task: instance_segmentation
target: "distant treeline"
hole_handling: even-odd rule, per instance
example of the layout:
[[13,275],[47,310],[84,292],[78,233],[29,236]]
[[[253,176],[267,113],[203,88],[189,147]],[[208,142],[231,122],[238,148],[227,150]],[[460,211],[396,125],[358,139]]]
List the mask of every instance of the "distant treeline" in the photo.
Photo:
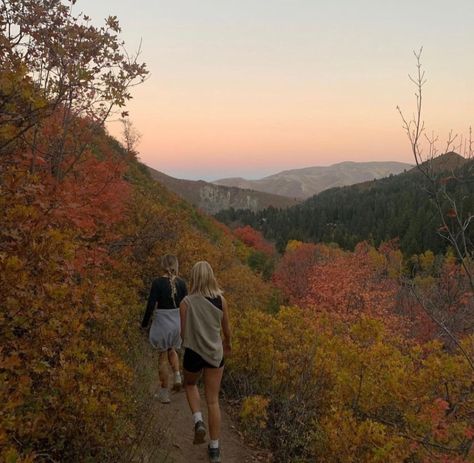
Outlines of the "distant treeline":
[[[427,181],[419,171],[414,170],[402,174],[351,186],[330,189],[314,196],[302,203],[287,209],[279,209],[271,207],[256,213],[246,210],[225,210],[217,214],[218,220],[228,224],[250,225],[263,232],[266,238],[275,242],[278,249],[283,250],[290,239],[311,242],[334,242],[346,249],[353,249],[358,242],[367,240],[377,247],[383,241],[399,238],[402,251],[409,256],[430,249],[436,253],[446,251],[447,243],[439,235],[441,220],[439,214],[430,198]],[[468,161],[453,171],[438,173],[439,180],[461,206],[458,214],[474,213],[474,181],[458,182],[455,177],[467,178],[474,161]],[[455,220],[448,204],[444,204],[443,209],[449,220]],[[471,230],[469,237],[471,241],[474,237]]]

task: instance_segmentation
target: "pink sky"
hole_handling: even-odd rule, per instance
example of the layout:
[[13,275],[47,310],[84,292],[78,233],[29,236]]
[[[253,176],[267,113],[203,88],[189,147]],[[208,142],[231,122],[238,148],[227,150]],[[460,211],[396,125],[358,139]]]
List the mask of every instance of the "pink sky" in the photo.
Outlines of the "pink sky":
[[[474,8],[470,0],[451,2],[421,0],[414,5],[412,1],[337,0],[333,2],[272,0],[272,4],[247,0],[223,2],[212,0],[174,2],[137,0],[132,3],[125,0],[79,0],[79,7],[96,19],[115,13],[121,22],[128,47],[132,49],[143,39],[143,60],[147,62],[151,75],[147,82],[133,91],[134,98],[129,107],[132,120],[143,136],[139,147],[142,161],[155,168],[176,177],[213,179],[231,176],[258,177],[285,169],[314,165],[325,165],[346,160],[361,161],[394,160],[413,162],[396,108],[397,103],[410,114],[414,106],[414,95],[407,74],[414,71],[413,48],[425,45],[424,62],[428,75],[425,111],[427,126],[444,137],[448,131],[466,132],[470,124],[474,97],[472,90],[474,43]],[[108,126],[113,134],[118,132],[113,123]]]

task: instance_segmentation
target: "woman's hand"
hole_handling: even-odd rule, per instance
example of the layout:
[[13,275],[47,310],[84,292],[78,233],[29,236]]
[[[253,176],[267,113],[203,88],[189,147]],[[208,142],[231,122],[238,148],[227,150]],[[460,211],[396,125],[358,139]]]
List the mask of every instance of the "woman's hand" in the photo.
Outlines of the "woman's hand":
[[224,340],[223,345],[224,356],[227,357],[231,356],[232,349],[230,341],[225,341]]

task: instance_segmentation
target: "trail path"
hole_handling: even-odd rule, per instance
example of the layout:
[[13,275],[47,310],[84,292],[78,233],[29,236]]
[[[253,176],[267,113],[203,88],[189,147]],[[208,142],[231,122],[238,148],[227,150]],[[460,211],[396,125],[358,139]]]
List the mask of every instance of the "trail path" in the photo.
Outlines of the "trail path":
[[[195,463],[208,462],[206,444],[198,445],[193,445],[193,428],[192,419],[184,391],[171,394],[171,404],[162,404],[156,399],[157,412],[161,429],[160,440],[161,455],[159,461],[149,463]],[[262,457],[255,451],[247,447],[243,442],[233,423],[231,418],[221,407],[222,419],[221,436],[220,440],[222,448],[222,463],[247,463],[261,461]],[[207,416],[204,398],[202,398],[202,409],[207,427]]]

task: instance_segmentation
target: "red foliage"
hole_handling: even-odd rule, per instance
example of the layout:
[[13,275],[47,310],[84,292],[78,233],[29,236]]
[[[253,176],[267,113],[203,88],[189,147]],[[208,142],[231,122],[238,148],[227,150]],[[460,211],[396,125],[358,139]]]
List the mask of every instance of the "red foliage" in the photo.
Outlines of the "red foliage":
[[397,306],[399,312],[408,318],[411,324],[410,328],[412,336],[420,342],[424,342],[439,338],[449,345],[453,342],[434,320],[440,321],[452,334],[461,338],[471,334],[474,328],[474,298],[466,275],[461,266],[448,256],[444,260],[439,271],[434,275],[421,272],[414,280],[414,287],[401,291],[398,299]]
[[126,200],[130,192],[130,186],[123,179],[123,173],[126,168],[125,164],[111,158],[100,161],[92,156],[88,156],[75,170],[73,176],[69,176],[60,184],[54,185],[53,188],[57,188],[58,207],[54,211],[54,216],[68,221],[83,231],[84,235],[96,234],[100,230],[116,223],[122,219],[126,204]]
[[400,327],[400,319],[394,315],[396,297],[399,287],[397,280],[387,277],[385,267],[380,265],[374,258],[374,254],[383,260],[383,255],[364,243],[359,244],[354,252],[346,252],[320,244],[301,243],[296,248],[288,250],[280,262],[273,277],[274,282],[288,298],[291,303],[303,307],[309,307],[314,311],[331,313],[347,321],[354,321],[363,315],[383,319],[385,323]]
[[321,255],[318,251],[321,247],[317,245],[309,243],[301,243],[295,249],[287,250],[278,264],[273,276],[273,282],[282,292],[288,299],[290,303],[297,304],[304,298],[308,291],[309,276],[313,268],[321,259]]
[[308,291],[302,301],[302,306],[310,306],[319,311],[335,312],[345,320],[354,320],[363,315],[368,315],[372,317],[382,319],[387,323],[393,316],[398,283],[394,280],[388,278],[375,266],[370,258],[368,246],[363,243],[358,245],[354,253],[346,253],[315,265],[312,269],[309,279]]
[[263,253],[270,257],[275,256],[275,249],[273,245],[266,241],[262,234],[262,233],[247,225],[247,226],[237,228],[234,231],[235,236],[238,238],[248,246],[253,248],[258,251]]

